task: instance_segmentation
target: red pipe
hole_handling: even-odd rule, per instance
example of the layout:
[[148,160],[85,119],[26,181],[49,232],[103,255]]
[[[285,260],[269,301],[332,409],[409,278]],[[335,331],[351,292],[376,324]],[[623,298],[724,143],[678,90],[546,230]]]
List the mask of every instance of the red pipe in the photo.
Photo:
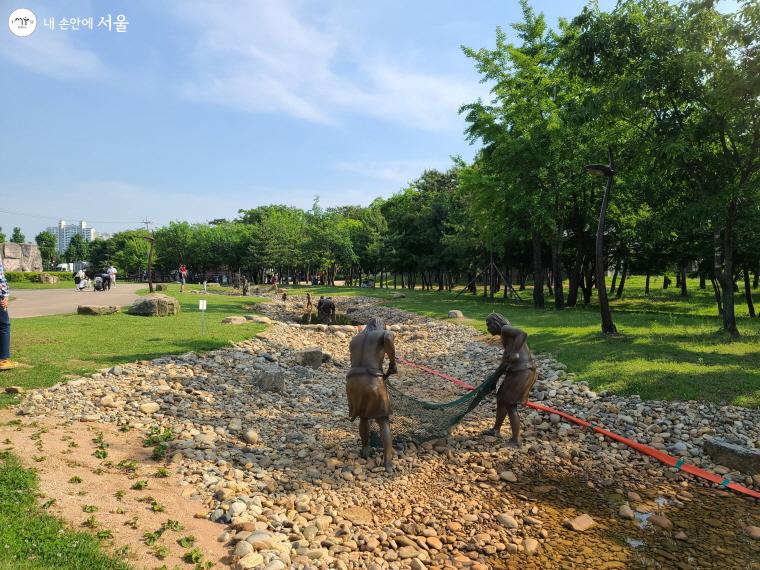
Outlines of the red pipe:
[[[590,422],[542,404],[527,401],[526,405],[534,409],[548,413],[554,413],[571,422],[584,427],[589,427],[596,432],[628,446],[636,451],[654,458],[670,466],[719,485],[726,488],[760,499],[760,493],[733,482],[726,478],[684,462],[684,459],[678,459],[668,454],[595,425]],[[398,361],[404,364],[450,381],[466,390],[475,390],[474,386],[448,375],[430,368],[416,364],[403,358],[397,357]]]

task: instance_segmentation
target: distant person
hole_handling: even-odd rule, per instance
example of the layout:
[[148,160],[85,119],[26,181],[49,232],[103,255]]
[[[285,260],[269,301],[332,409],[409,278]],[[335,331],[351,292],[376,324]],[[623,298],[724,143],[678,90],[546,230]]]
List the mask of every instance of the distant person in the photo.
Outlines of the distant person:
[[116,268],[112,265],[109,265],[109,266],[106,271],[109,277],[110,283],[110,285],[115,287],[116,283],[117,272]]
[[2,258],[0,256],[0,371],[13,369],[17,366],[16,362],[10,360],[10,320],[8,311],[9,297],[9,288],[4,273]]
[[83,291],[88,286],[88,282],[86,274],[84,270],[80,269],[76,274],[75,279],[75,287],[77,291]]
[[185,264],[181,264],[179,268],[179,272],[181,284],[181,292],[184,292],[188,274],[188,271]]

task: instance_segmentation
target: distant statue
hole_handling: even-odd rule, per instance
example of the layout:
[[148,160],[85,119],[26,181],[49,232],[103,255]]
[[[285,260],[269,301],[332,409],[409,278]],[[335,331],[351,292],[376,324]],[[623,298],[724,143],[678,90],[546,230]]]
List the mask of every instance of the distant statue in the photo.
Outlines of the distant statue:
[[321,296],[317,304],[318,322],[330,324],[335,321],[336,311],[336,307],[334,301],[329,297]]
[[249,284],[248,280],[246,276],[242,276],[242,283],[241,288],[243,297],[244,296],[248,296],[249,294]]
[[[385,471],[389,473],[393,471],[393,451],[389,420],[391,409],[390,399],[386,384],[386,380],[389,375],[397,373],[393,332],[385,330],[384,322],[379,318],[375,317],[370,319],[362,332],[354,336],[349,344],[351,367],[347,374],[346,387],[348,399],[350,420],[360,419],[359,428],[361,443],[361,456],[365,458],[370,455],[369,433],[371,419],[377,422],[383,446]],[[389,359],[388,371],[383,372],[383,363],[386,353]]]
[[287,292],[285,291],[283,291],[282,296],[281,298],[283,302],[287,300]]
[[495,336],[500,336],[503,349],[502,363],[508,363],[504,379],[498,389],[496,397],[497,403],[496,419],[494,427],[485,433],[499,437],[504,418],[508,415],[512,432],[512,437],[508,444],[514,447],[519,447],[522,442],[520,435],[520,422],[516,407],[526,402],[537,375],[536,368],[532,355],[526,342],[528,335],[522,330],[512,326],[501,314],[493,313],[486,320],[488,331]]
[[311,322],[313,309],[313,305],[311,296],[309,292],[307,292],[306,295],[306,304],[305,308],[308,321],[309,325]]

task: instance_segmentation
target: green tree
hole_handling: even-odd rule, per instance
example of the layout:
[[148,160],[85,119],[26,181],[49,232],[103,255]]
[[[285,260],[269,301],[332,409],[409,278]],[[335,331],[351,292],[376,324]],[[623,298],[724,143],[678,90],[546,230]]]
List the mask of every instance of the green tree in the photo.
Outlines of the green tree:
[[39,248],[41,256],[48,269],[55,267],[55,263],[57,252],[57,236],[47,231],[43,231],[35,236],[35,241]]
[[75,263],[89,259],[89,245],[82,235],[76,234],[72,236],[64,254],[64,259],[70,263]]
[[6,234],[3,233],[2,228],[1,226],[0,228],[0,243],[4,243],[6,240]]
[[127,275],[132,274],[141,275],[147,268],[149,244],[144,238],[132,236],[124,240],[120,248],[116,252],[114,256],[114,261],[117,268]]
[[11,242],[14,243],[21,244],[26,243],[26,238],[22,232],[20,227],[14,227],[11,239]]

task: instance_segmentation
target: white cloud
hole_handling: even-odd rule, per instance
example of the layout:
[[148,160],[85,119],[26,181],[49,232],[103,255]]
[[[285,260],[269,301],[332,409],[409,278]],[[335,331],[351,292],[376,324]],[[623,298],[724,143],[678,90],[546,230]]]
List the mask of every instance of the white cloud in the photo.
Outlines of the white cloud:
[[365,177],[372,178],[402,186],[417,178],[427,169],[437,168],[443,170],[449,167],[444,161],[432,159],[426,160],[414,160],[376,161],[350,161],[338,162],[333,166],[338,170],[358,174]]
[[0,52],[5,58],[18,65],[34,72],[60,79],[72,79],[93,78],[102,73],[105,69],[99,57],[93,52],[75,45],[70,34],[50,32],[37,30],[34,35],[24,38],[18,38],[9,34],[2,34],[3,38],[0,42]]
[[362,115],[426,130],[445,131],[462,128],[462,122],[456,113],[462,104],[475,100],[484,90],[474,79],[421,71],[418,66],[403,67],[383,55],[366,53],[350,35],[349,23],[333,20],[340,17],[340,11],[318,15],[313,12],[313,5],[294,2],[263,1],[242,3],[217,3],[195,0],[175,4],[175,11],[180,18],[196,29],[198,35],[193,54],[197,76],[183,85],[179,91],[185,97],[217,103],[251,112],[281,113],[316,123],[337,124],[345,114]]

